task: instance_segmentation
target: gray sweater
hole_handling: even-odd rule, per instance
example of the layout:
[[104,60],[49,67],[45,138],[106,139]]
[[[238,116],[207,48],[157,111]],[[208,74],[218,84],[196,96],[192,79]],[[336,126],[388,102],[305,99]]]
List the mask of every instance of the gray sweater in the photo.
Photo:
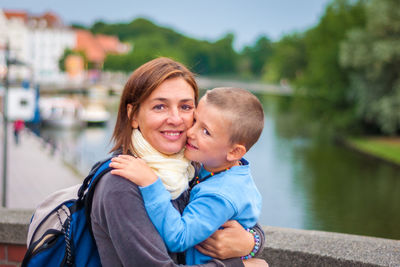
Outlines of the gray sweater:
[[[178,263],[183,263],[184,256],[174,253],[169,254],[160,236],[150,220],[146,212],[141,194],[137,186],[129,181],[120,177],[108,173],[99,181],[94,194],[91,216],[93,233],[98,247],[102,265],[107,267],[124,266],[177,266]],[[238,258],[221,261],[215,259],[204,265],[198,265],[203,267],[222,266],[243,266],[242,261]],[[187,192],[172,202],[181,213],[188,202],[188,195]],[[264,240],[262,230],[258,228],[257,232],[262,235],[262,243]]]

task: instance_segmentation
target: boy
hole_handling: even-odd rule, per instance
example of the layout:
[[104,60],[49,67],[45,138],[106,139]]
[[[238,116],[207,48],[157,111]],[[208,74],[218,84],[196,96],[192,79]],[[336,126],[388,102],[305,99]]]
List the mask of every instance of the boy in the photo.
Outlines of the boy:
[[245,154],[258,139],[263,129],[264,119],[262,105],[254,95],[244,89],[234,88],[216,88],[207,92],[200,101],[194,115],[194,125],[187,132],[188,138],[184,154],[187,159],[198,162],[202,164],[199,174],[191,183],[190,201],[181,215],[172,205],[170,193],[166,190],[157,175],[148,167],[145,172],[137,172],[143,168],[144,161],[127,155],[114,158],[110,166],[115,168],[112,173],[122,176],[137,184],[140,188],[148,215],[165,242],[169,250],[173,252],[186,251],[186,264],[191,265],[205,263],[211,259],[198,251],[193,247],[203,241],[216,231],[228,220],[236,220],[245,228],[253,227],[256,223],[261,210],[261,197],[252,179],[249,168],[249,163],[242,158]]

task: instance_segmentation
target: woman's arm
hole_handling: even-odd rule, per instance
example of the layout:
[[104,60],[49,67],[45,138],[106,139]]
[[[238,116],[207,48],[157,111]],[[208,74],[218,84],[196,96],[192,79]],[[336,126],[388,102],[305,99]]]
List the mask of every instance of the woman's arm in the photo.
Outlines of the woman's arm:
[[[91,216],[93,232],[103,266],[177,266],[170,257],[162,240],[148,217],[143,205],[143,201],[137,186],[127,180],[112,176],[111,174],[106,174],[96,187],[94,196]],[[244,266],[242,265],[227,265],[222,261],[217,260],[201,266]]]
[[[248,232],[236,221],[228,221],[223,225],[224,229],[218,230],[212,235],[207,239],[195,247],[200,251],[200,252],[211,257],[220,259],[224,259],[244,256],[249,254],[253,249],[255,245],[254,238],[252,234]],[[263,230],[257,223],[252,229],[256,231],[260,238],[260,244],[259,249],[255,256],[259,256],[264,247],[265,240],[265,236]]]

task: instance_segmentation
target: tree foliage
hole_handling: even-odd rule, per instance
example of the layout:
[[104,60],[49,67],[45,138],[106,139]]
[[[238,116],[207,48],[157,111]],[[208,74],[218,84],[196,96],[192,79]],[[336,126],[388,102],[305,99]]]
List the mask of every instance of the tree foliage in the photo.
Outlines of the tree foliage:
[[[264,66],[271,56],[273,52],[272,43],[266,36],[260,36],[257,40],[253,46],[247,46],[243,49],[242,54],[242,60],[248,63],[248,71],[257,76],[261,76],[263,71]],[[247,70],[242,70],[245,71]]]
[[384,133],[393,134],[400,129],[400,3],[396,0],[371,0],[367,6],[367,22],[366,27],[355,29],[349,32],[346,40],[342,43],[340,57],[340,62],[350,74],[352,91],[358,117],[369,124],[377,125]]
[[300,34],[294,33],[296,34],[287,35],[277,42],[273,44],[271,56],[268,60],[264,62],[265,65],[263,71],[263,79],[267,81],[272,83],[276,83],[282,80],[286,80],[291,82],[293,84],[296,80],[300,79],[306,65],[306,59],[304,37]]
[[82,57],[84,64],[85,67],[88,67],[88,61],[85,53],[83,52],[85,51],[75,51],[68,48],[67,47],[64,51],[63,55],[60,58],[58,62],[59,69],[63,71],[66,71],[65,61],[69,55],[77,55],[81,57]]

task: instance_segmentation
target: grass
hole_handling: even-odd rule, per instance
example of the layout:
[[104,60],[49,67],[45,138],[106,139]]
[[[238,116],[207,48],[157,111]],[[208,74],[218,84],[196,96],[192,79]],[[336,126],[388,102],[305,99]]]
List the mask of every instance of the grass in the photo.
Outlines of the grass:
[[381,137],[366,137],[364,138],[350,138],[347,140],[350,146],[360,151],[383,159],[400,165],[400,137],[389,137],[385,138]]

